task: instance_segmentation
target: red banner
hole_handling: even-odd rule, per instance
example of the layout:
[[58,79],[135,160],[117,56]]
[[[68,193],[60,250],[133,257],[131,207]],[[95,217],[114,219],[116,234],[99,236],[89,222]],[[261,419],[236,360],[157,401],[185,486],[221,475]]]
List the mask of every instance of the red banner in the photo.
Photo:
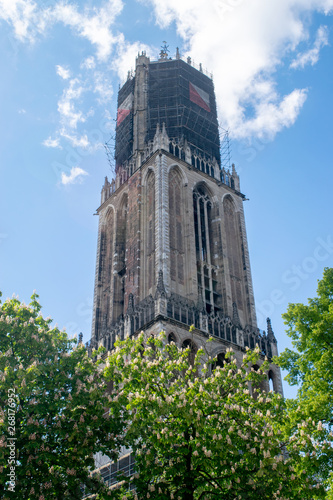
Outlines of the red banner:
[[133,102],[133,95],[131,92],[131,94],[126,97],[126,98],[119,107],[117,113],[117,126],[119,126],[124,119],[129,115],[132,110]]
[[189,88],[190,100],[204,109],[209,112],[211,111],[209,104],[209,94],[203,90],[196,86],[190,82],[189,83]]

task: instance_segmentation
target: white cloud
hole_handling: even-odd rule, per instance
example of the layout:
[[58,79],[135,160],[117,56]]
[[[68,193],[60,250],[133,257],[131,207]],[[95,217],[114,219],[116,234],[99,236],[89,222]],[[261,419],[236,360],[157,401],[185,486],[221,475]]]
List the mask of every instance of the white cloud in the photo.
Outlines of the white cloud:
[[21,41],[26,41],[33,42],[35,38],[35,33],[41,33],[45,28],[45,23],[40,16],[36,2],[29,0],[0,0],[0,18],[13,26],[15,37]]
[[26,110],[23,108],[22,108],[18,110],[18,113],[21,114],[26,114]]
[[245,137],[254,136],[271,139],[284,127],[289,127],[294,124],[301,109],[307,97],[307,93],[306,89],[296,89],[281,100],[276,99],[274,103],[272,98],[265,102],[260,102],[256,107],[256,116],[251,119],[244,120],[239,126],[236,134],[240,137]]
[[96,59],[92,56],[88,56],[81,64],[80,67],[83,69],[94,69],[96,65],[95,60]]
[[99,103],[104,103],[108,102],[112,99],[113,93],[113,89],[109,79],[104,75],[104,73],[96,71],[94,74],[94,85],[93,83],[94,90],[93,88],[94,93],[98,95],[98,99]]
[[78,78],[74,78],[69,81],[69,87],[64,90],[61,98],[58,102],[58,110],[61,116],[61,120],[63,124],[66,128],[76,129],[78,122],[84,122],[86,119],[83,112],[75,109],[74,101],[79,99],[84,91],[85,90]]
[[121,12],[123,8],[123,4],[122,0],[109,0],[105,2],[103,7],[85,8],[80,12],[76,4],[70,4],[60,0],[49,7],[44,7],[31,0],[0,0],[0,19],[2,19],[12,26],[16,38],[23,42],[34,42],[38,36],[45,33],[46,29],[57,23],[61,23],[66,26],[70,27],[77,35],[86,39],[94,46],[96,47],[98,60],[106,60],[110,54],[113,47],[117,42],[118,36],[113,35],[111,28],[116,18]]
[[78,183],[82,182],[84,176],[89,175],[86,171],[79,167],[72,167],[72,168],[69,175],[66,175],[63,171],[61,174],[61,184],[66,185]]
[[61,149],[59,138],[53,139],[50,137],[48,137],[48,138],[44,140],[42,144],[47,147],[52,148],[57,148]]
[[[60,117],[60,125],[57,133],[61,139],[65,139],[74,147],[78,147],[89,151],[93,151],[102,147],[105,141],[100,136],[100,132],[94,133],[96,129],[89,130],[87,123],[89,118],[95,113],[91,107],[87,112],[85,109],[88,93],[94,94],[97,102],[100,105],[110,102],[114,94],[110,80],[101,69],[90,71],[96,66],[96,62],[93,57],[89,57],[82,62],[81,67],[82,73],[77,77],[69,79],[61,97],[58,102],[58,110]],[[133,63],[137,54],[143,50],[151,53],[150,48],[145,45],[138,42],[131,44],[126,42],[123,36],[119,36],[119,45],[117,45],[117,56],[113,64],[113,68],[119,75],[123,76],[124,70],[128,71],[129,64]],[[81,132],[82,124],[86,124],[89,133]],[[104,63],[98,61],[98,67],[103,69]],[[64,68],[58,66],[60,73]]]
[[[294,123],[306,99],[307,93],[304,88],[290,88],[283,96],[279,94],[277,68],[293,59],[290,67],[297,68],[315,64],[318,59],[321,48],[328,43],[328,33],[325,25],[319,29],[312,49],[300,54],[300,44],[308,40],[310,36],[308,22],[314,12],[329,14],[333,8],[333,0],[167,0],[144,0],[153,6],[153,11],[160,27],[165,28],[174,23],[184,43],[185,56],[189,55],[214,73],[214,83],[217,96],[220,123],[235,137],[243,138],[249,134],[272,137],[280,130]],[[102,73],[103,64],[116,52],[112,67],[124,81],[138,53],[145,49],[148,55],[159,51],[138,42],[129,43],[122,34],[114,30],[115,21],[123,8],[123,0],[102,0],[101,6],[88,7],[92,2],[67,2],[63,0],[55,0],[47,6],[36,0],[0,0],[0,18],[12,26],[16,38],[23,42],[32,43],[57,23],[69,28],[73,34],[88,41],[94,48],[96,53],[84,59],[81,65],[82,74],[77,78],[71,77],[69,70],[59,65],[56,70],[68,85],[58,103],[60,118],[58,136],[83,147],[89,147],[87,133],[78,130],[89,117],[83,102],[87,92],[94,92],[99,103],[108,102],[112,97],[112,88]]]
[[[99,149],[104,142],[102,132],[96,130],[96,125],[89,128],[89,119],[95,114],[95,107],[91,107],[91,101],[88,96],[92,97],[98,105],[104,105],[112,99],[113,95],[113,88],[109,80],[102,71],[92,71],[87,74],[83,71],[79,76],[70,79],[66,81],[66,86],[58,102],[59,124],[56,134],[59,139],[68,141],[72,147],[84,149],[89,152]],[[82,131],[83,124],[86,128]],[[48,141],[47,145],[53,144]],[[87,109],[88,102],[90,107]]]
[[144,51],[147,54],[148,58],[159,51],[155,48],[139,42],[130,43],[126,41],[123,35],[120,35],[118,39],[117,56],[113,62],[113,68],[117,71],[118,75],[121,80],[125,81],[129,73],[133,68],[134,63],[136,58],[138,54]]
[[70,142],[72,146],[78,148],[87,149],[90,145],[88,138],[86,134],[81,135],[74,132],[69,132],[66,128],[62,128],[59,132],[61,137],[66,139]]
[[333,10],[333,0],[212,0],[208,2],[204,0],[149,0],[153,7],[157,22],[163,29],[175,23],[179,35],[183,38],[187,52],[185,56],[190,55],[198,62],[214,72],[214,82],[217,99],[220,122],[225,128],[229,128],[231,135],[237,138],[244,138],[250,134],[261,137],[272,137],[283,128],[290,126],[294,123],[306,99],[307,91],[303,88],[290,90],[286,95],[279,95],[276,70],[296,52],[298,45],[309,37],[308,26],[305,19],[315,11],[327,14]]
[[56,71],[59,76],[63,79],[66,80],[70,78],[70,71],[67,69],[59,65],[56,66]]
[[84,2],[77,4],[60,0],[49,2],[39,2],[32,0],[0,0],[0,19],[11,25],[15,36],[20,42],[33,43],[50,28],[57,24],[67,27],[74,36],[87,40],[96,49],[96,54],[85,58],[80,66],[81,72],[77,77],[72,77],[69,69],[60,65],[56,65],[56,72],[67,84],[58,102],[59,122],[55,135],[56,139],[48,138],[42,143],[47,147],[60,147],[61,140],[66,140],[74,147],[79,147],[91,151],[100,147],[101,141],[96,139],[94,135],[95,128],[86,126],[89,132],[82,131],[82,127],[93,114],[92,108],[87,110],[87,93],[94,94],[95,102],[100,105],[110,101],[113,96],[113,89],[105,74],[100,68],[104,68],[104,63],[118,47],[122,48],[125,42],[122,34],[113,34],[113,26],[117,16],[121,13],[123,6],[122,0],[101,0],[101,6],[87,7],[92,3]]
[[292,62],[290,65],[291,68],[304,68],[308,64],[313,65],[317,63],[319,59],[319,54],[322,47],[328,45],[328,30],[327,26],[320,26],[317,32],[316,38],[314,43],[313,48],[303,53],[298,53],[296,58]]
[[110,29],[116,18],[122,10],[123,4],[121,0],[107,0],[105,7],[89,9],[85,9],[83,13],[78,12],[76,5],[65,3],[58,3],[53,10],[52,15],[56,21],[61,22],[65,25],[70,27],[80,36],[90,41],[97,49],[97,58],[105,61],[110,54],[113,46],[117,41],[118,37],[113,35]]
[[79,131],[79,125],[84,123],[95,113],[91,108],[88,112],[83,110],[85,105],[84,100],[84,94],[91,90],[91,86],[87,81],[83,81],[79,78],[71,78],[68,83],[68,87],[64,89],[61,97],[58,102],[59,121],[60,121],[58,131],[56,132],[60,139],[65,139],[74,147],[78,147],[84,149],[88,149],[90,145],[87,134]]

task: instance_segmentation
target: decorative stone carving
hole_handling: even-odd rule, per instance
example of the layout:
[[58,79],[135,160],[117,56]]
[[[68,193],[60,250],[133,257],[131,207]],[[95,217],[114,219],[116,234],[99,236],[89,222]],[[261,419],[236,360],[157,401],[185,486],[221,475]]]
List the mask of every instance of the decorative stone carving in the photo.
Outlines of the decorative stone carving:
[[158,275],[158,279],[156,288],[155,299],[160,298],[166,298],[166,293],[163,278],[163,271],[161,270],[159,270]]
[[[153,141],[152,145],[152,149],[149,153],[157,151],[161,149],[168,151],[169,149],[169,143],[170,141],[168,135],[166,131],[165,123],[163,123],[161,131],[160,126],[158,122],[156,129],[156,132]],[[145,155],[148,156],[148,154]]]
[[130,293],[128,299],[128,306],[126,314],[129,316],[133,315],[134,311],[134,297],[132,293]]
[[267,318],[267,337],[269,341],[276,344],[277,342],[276,338],[272,329],[271,322],[270,318]]
[[205,310],[204,302],[202,296],[202,288],[200,285],[198,288],[198,297],[197,308],[200,312],[204,312]]
[[241,328],[241,325],[238,312],[237,304],[234,301],[233,306],[233,321],[234,325],[238,328]]

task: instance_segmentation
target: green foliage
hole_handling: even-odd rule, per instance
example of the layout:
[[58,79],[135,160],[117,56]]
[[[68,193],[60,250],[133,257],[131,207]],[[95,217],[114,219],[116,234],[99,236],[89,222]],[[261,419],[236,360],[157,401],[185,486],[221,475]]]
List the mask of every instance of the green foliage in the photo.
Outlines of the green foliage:
[[307,499],[324,498],[325,492],[323,486],[316,481],[315,474],[318,469],[316,445],[311,439],[314,429],[311,419],[301,421],[290,437],[287,431],[284,399],[278,394],[255,391],[255,398],[250,393],[250,384],[258,388],[269,363],[263,363],[258,373],[250,368],[259,361],[259,350],[247,351],[240,366],[229,351],[224,367],[215,367],[214,361],[203,349],[197,352],[193,365],[189,363],[190,349],[181,350],[173,343],[167,344],[163,334],[145,339],[143,333],[136,339],[132,338],[118,343],[115,350],[108,359],[104,376],[114,384],[110,400],[110,411],[113,418],[121,417],[126,423],[126,431],[123,435],[125,445],[133,450],[136,457],[137,474],[128,481],[135,485],[136,494],[127,494],[124,498],[178,499],[185,500],[219,498],[228,499]]
[[298,304],[289,304],[288,310],[283,316],[288,327],[287,333],[291,338],[295,350],[286,349],[280,356],[278,360],[279,365],[290,373],[285,377],[291,385],[300,384],[298,397],[311,416],[330,426],[333,425],[333,302],[333,269],[327,267],[324,272],[323,279],[319,281],[317,297],[308,300],[308,305]]
[[289,304],[287,312],[282,316],[288,326],[287,334],[291,337],[294,350],[286,349],[275,361],[283,368],[289,372],[286,379],[291,385],[299,384],[296,400],[288,401],[289,423],[290,427],[295,427],[302,413],[305,417],[313,419],[317,429],[312,438],[318,442],[318,451],[321,455],[321,461],[320,474],[325,478],[333,468],[333,455],[331,447],[327,447],[326,442],[332,439],[333,419],[333,268],[325,268],[322,280],[318,281],[317,297],[308,300],[308,305],[300,304]]
[[[324,487],[331,462],[331,438],[324,415],[329,415],[324,396],[318,402],[306,403],[305,387],[313,391],[307,371],[322,366],[329,336],[310,327],[310,315],[306,321],[296,319],[304,329],[299,337],[295,326],[293,331],[298,350],[286,359],[292,370],[294,379],[303,381],[303,391],[297,401],[284,401],[281,395],[259,391],[269,364],[260,359],[258,350],[248,351],[237,362],[232,352],[227,352],[224,366],[218,366],[209,354],[209,339],[205,350],[200,350],[195,354],[167,343],[163,334],[146,339],[144,335],[116,342],[116,348],[105,362],[97,352],[94,360],[89,358],[84,347],[54,327],[51,320],[42,318],[36,293],[28,307],[15,298],[6,301],[0,309],[0,485],[3,499],[18,498],[23,500],[80,499],[83,492],[97,499],[162,499],[192,500],[218,498],[229,500],[273,499],[288,500],[331,498]],[[94,471],[93,454],[100,452],[115,460],[121,445],[132,449],[136,459],[136,475],[130,478],[123,477],[122,489],[109,491]],[[330,328],[332,288],[321,286],[321,295],[327,300],[320,303],[325,321],[317,315],[326,334]],[[11,492],[8,474],[12,466],[15,470],[15,489]],[[321,356],[312,354],[309,346],[315,346],[315,341],[320,343]],[[316,340],[307,341],[307,333],[315,330]],[[11,454],[12,437],[16,437],[14,460]],[[129,484],[136,487],[135,493],[128,491]],[[260,364],[260,371],[251,369],[255,364]],[[313,300],[310,307],[319,307]],[[329,385],[325,379],[324,386],[328,391]],[[315,382],[319,388],[320,374]]]
[[[117,444],[111,430],[116,434],[121,428],[121,422],[111,422],[105,409],[107,404],[106,387],[99,362],[94,363],[88,356],[83,346],[68,338],[66,333],[51,327],[52,320],[43,318],[40,312],[41,307],[38,301],[38,296],[34,294],[28,307],[15,298],[5,301],[0,310],[0,396],[1,402],[0,427],[0,487],[4,492],[1,498],[30,499],[76,499],[81,497],[83,488],[88,492],[99,492],[99,498],[111,498],[97,476],[92,477],[90,472],[94,467],[93,453],[102,452],[112,456]],[[8,482],[11,465],[15,470],[15,487],[13,492]],[[9,444],[15,443],[16,460],[11,461]]]

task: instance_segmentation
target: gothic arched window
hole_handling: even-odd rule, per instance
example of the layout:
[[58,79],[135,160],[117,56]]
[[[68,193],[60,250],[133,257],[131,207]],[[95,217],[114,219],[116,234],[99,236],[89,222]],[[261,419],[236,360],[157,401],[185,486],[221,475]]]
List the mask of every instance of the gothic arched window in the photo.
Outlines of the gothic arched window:
[[168,336],[168,343],[171,343],[172,342],[176,344],[176,337],[172,331]]
[[211,263],[210,252],[210,246],[211,222],[210,218],[212,205],[209,197],[203,187],[199,186],[193,193],[193,204],[194,216],[195,232],[196,246],[197,260],[209,264]]
[[217,367],[223,368],[225,364],[230,363],[230,358],[226,358],[224,352],[220,352],[216,357],[213,364],[213,369]]
[[101,240],[101,249],[104,256],[103,283],[108,287],[110,286],[110,282],[112,275],[112,258],[114,250],[114,213],[113,209],[109,209],[106,217],[105,224],[105,231],[101,233],[101,237],[105,240],[102,242]]
[[147,266],[148,286],[148,290],[152,289],[155,284],[155,175],[152,171],[148,174],[147,185],[146,183],[147,189]]
[[273,371],[271,369],[268,374],[268,376],[269,390],[273,392],[278,392],[277,384],[277,380],[275,375]]
[[190,364],[193,365],[194,363],[196,354],[198,349],[196,344],[190,339],[186,339],[182,344],[182,349],[185,349],[190,348],[189,357],[188,359]]
[[244,306],[242,284],[243,280],[242,263],[242,240],[240,230],[240,224],[238,215],[235,209],[234,202],[228,195],[223,202],[224,216],[228,258],[232,296],[232,301],[235,302],[240,310],[244,310]]
[[113,321],[116,321],[124,312],[124,297],[125,283],[124,283],[126,271],[125,251],[126,247],[127,219],[127,195],[124,195],[119,206],[117,213],[117,219],[116,238],[115,251],[117,255],[117,265],[115,269],[114,278]]
[[193,207],[197,268],[198,294],[201,295],[207,312],[217,312],[220,306],[219,303],[220,298],[217,275],[217,271],[212,253],[213,243],[213,227],[212,223],[213,217],[213,207],[212,202],[204,186],[200,185],[193,191]]
[[181,212],[182,184],[182,179],[178,169],[172,168],[169,173],[169,230],[170,252],[170,276],[172,281],[180,285],[184,285],[184,245],[183,224]]
[[101,229],[99,258],[98,267],[98,271],[99,295],[97,301],[96,316],[95,331],[96,339],[98,339],[98,333],[106,329],[110,322],[110,313],[109,292],[110,292],[112,273],[114,246],[114,211],[111,207],[106,214],[105,221]]

